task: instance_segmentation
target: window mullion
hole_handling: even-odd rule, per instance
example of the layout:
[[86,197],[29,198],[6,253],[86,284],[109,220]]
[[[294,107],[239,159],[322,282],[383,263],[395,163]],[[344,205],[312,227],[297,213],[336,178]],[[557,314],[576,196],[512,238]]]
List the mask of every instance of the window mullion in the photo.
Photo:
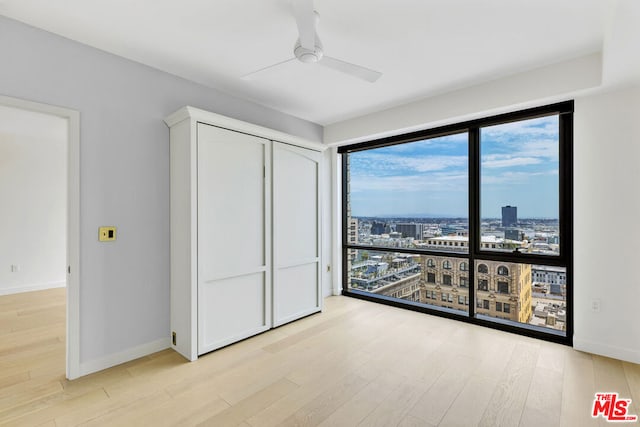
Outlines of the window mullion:
[[469,208],[469,212],[468,216],[469,222],[469,282],[469,317],[475,317],[476,307],[476,287],[475,272],[476,274],[475,260],[480,247],[479,243],[480,239],[480,168],[479,137],[480,133],[478,127],[468,129],[469,144],[468,167],[469,172],[468,176],[469,180],[468,186]]

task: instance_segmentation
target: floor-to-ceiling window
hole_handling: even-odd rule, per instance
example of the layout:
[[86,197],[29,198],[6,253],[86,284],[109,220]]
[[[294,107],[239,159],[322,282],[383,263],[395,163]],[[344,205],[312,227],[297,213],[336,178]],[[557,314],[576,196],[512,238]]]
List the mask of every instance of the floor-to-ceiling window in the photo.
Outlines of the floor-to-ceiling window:
[[343,294],[397,305],[570,344],[572,332],[572,192],[572,124],[573,102],[569,101],[408,134],[341,147],[343,173]]

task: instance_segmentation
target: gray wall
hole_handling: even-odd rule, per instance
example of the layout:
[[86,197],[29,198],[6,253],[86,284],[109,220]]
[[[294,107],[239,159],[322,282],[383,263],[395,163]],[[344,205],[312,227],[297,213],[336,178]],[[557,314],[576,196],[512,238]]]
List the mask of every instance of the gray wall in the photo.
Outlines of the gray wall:
[[[80,363],[87,363],[168,337],[169,327],[169,134],[162,118],[186,104],[317,141],[322,140],[322,127],[236,98],[220,92],[54,35],[0,16],[0,94],[75,109],[81,112],[80,209],[81,220],[80,335]],[[97,230],[100,225],[118,226],[118,241],[107,244],[97,242]]]

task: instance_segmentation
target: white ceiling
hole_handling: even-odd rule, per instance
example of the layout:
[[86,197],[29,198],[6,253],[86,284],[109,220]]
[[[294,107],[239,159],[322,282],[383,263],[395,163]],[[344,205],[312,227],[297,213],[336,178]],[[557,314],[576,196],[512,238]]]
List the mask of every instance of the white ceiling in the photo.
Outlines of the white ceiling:
[[112,53],[116,54],[310,121],[325,125],[392,107],[426,97],[602,50],[606,26],[610,19],[614,2],[599,0],[315,0],[315,8],[320,14],[319,34],[326,54],[382,72],[383,76],[375,83],[368,83],[317,65],[291,62],[251,81],[240,79],[245,74],[292,57],[298,31],[289,0],[0,0],[0,14]]

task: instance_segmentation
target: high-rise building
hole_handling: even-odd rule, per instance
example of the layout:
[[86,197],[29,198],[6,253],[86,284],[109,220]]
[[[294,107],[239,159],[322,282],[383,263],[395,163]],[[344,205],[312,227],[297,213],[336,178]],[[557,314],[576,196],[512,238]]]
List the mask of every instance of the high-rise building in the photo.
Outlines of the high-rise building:
[[411,237],[417,240],[422,240],[424,233],[424,224],[418,223],[399,223],[394,226],[397,233],[402,233],[402,237]]
[[[348,227],[346,231],[347,235],[347,242],[351,244],[358,244],[358,238],[359,226],[357,218],[352,217],[351,212],[351,204],[349,196],[347,199],[347,209]],[[349,248],[347,258],[347,267],[350,271],[353,261],[357,259],[359,255],[358,249]],[[350,160],[350,156],[346,156],[347,167],[346,184],[348,193],[350,190],[350,169],[349,164]]]
[[389,232],[389,229],[387,225],[383,222],[373,221],[372,224],[370,234],[375,235],[379,235],[384,234]]
[[517,224],[518,220],[517,219],[517,206],[507,206],[502,207],[502,227],[511,227]]
[[357,244],[358,242],[358,220],[359,219],[351,217],[353,218],[349,218],[348,231],[347,240],[349,244]]

